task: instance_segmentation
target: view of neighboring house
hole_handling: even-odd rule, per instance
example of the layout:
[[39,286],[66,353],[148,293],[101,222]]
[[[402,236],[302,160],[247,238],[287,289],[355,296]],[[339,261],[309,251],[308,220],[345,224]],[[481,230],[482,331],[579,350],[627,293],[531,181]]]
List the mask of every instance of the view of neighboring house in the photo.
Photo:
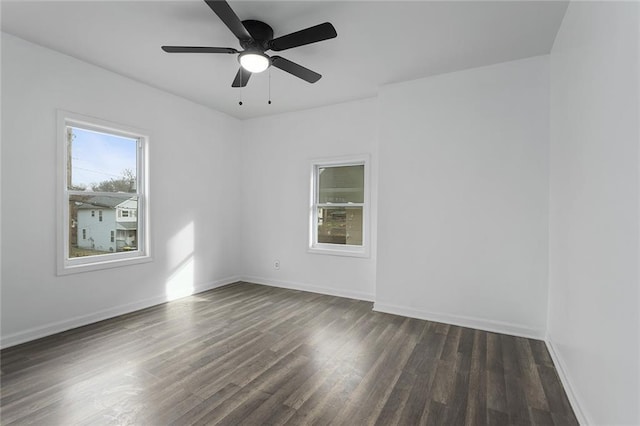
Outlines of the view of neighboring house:
[[81,248],[106,252],[115,252],[135,249],[137,244],[137,200],[133,198],[124,199],[117,197],[98,196],[90,198],[77,206],[77,247]]

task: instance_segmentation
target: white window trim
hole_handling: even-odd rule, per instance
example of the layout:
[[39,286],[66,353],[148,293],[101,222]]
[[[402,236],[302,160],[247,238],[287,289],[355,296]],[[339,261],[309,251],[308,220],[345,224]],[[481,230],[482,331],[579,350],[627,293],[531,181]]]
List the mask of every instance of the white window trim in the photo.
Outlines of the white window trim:
[[[58,148],[57,169],[57,257],[57,275],[64,275],[92,271],[143,263],[152,261],[150,236],[151,232],[149,188],[149,166],[148,162],[149,132],[129,126],[111,122],[63,110],[57,110],[57,117]],[[138,140],[137,170],[144,173],[136,173],[138,193],[138,215],[140,219],[137,239],[139,243],[137,251],[113,253],[101,255],[73,258],[68,258],[69,238],[68,226],[69,220],[69,206],[68,199],[71,191],[68,190],[66,177],[67,169],[67,138],[66,129],[69,125],[108,133]],[[98,192],[95,194],[110,195],[112,193],[102,193]]]
[[[370,258],[370,225],[371,221],[370,172],[371,163],[369,154],[362,154],[362,155],[328,158],[315,159],[311,161],[310,174],[310,193],[309,216],[309,242],[307,251],[310,253],[340,256]],[[317,176],[317,172],[318,168],[330,166],[334,167],[339,166],[349,166],[351,165],[364,165],[364,192],[363,215],[363,237],[362,246],[321,243],[317,243],[317,212],[316,203],[318,187]],[[336,206],[342,206],[342,204],[336,204]]]

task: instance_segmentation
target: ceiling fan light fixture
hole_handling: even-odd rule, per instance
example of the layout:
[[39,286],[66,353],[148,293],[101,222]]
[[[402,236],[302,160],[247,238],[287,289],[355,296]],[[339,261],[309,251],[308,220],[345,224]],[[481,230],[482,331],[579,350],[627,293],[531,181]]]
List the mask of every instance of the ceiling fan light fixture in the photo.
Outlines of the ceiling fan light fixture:
[[269,67],[270,63],[269,57],[263,53],[257,52],[246,52],[239,55],[239,61],[242,67],[246,70],[252,73],[259,73],[265,71]]

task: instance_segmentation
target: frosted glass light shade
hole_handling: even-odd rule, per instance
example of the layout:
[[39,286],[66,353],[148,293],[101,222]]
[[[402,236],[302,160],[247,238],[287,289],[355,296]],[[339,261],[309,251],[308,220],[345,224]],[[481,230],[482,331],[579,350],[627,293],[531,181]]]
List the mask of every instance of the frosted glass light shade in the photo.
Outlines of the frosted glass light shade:
[[239,60],[242,67],[246,70],[252,73],[259,73],[264,71],[268,68],[270,63],[269,59],[266,55],[259,53],[245,53],[240,55]]

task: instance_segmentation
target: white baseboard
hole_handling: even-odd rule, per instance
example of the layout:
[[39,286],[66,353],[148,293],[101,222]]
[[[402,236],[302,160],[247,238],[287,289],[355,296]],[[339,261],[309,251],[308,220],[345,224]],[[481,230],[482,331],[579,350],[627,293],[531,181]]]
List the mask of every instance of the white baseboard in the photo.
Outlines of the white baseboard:
[[373,309],[375,311],[398,315],[425,320],[443,323],[493,332],[521,337],[531,338],[540,340],[544,339],[545,334],[544,330],[535,329],[527,326],[498,321],[472,317],[426,311],[413,308],[375,302]]
[[289,289],[298,290],[328,295],[373,302],[374,298],[373,294],[352,291],[320,286],[304,283],[276,280],[253,276],[244,276],[241,280],[251,283]]
[[[0,337],[0,348],[5,348],[27,342],[86,325],[143,309],[170,301],[166,295],[157,296],[134,302],[128,303],[89,314],[74,317],[42,326],[35,327],[22,331],[4,336]],[[198,285],[194,288],[193,294],[195,294],[240,281],[239,277],[233,276],[211,282]]]
[[553,343],[547,334],[545,341],[547,347],[561,382],[569,400],[571,406],[580,425],[583,425],[596,424],[590,420],[579,401],[574,390],[575,389],[566,372],[567,370],[563,360],[557,351]]

